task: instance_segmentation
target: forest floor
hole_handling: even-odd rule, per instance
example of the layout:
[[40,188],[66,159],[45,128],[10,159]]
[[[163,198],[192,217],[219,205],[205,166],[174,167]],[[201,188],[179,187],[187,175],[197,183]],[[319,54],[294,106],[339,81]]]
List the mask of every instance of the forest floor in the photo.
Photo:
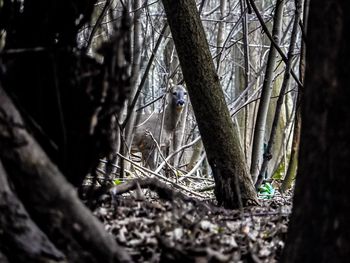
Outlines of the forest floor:
[[291,210],[291,193],[283,196],[277,191],[273,198],[269,200],[261,200],[261,206],[249,207],[239,210],[228,210],[216,207],[213,201],[208,200],[204,201],[183,195],[177,191],[156,187],[144,190],[139,187],[131,191],[125,190],[123,195],[105,197],[100,203],[93,213],[104,223],[108,232],[112,233],[117,241],[132,257],[137,262],[278,262],[285,242],[289,217]]

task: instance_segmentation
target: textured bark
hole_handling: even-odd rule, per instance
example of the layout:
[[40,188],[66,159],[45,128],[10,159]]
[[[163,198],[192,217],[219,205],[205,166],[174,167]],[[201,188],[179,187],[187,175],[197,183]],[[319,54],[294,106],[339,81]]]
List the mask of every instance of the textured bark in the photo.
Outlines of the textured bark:
[[349,76],[350,72],[350,41],[347,35],[350,29],[350,19],[348,15],[350,11],[350,5],[349,1],[326,0],[312,1],[310,5],[309,23],[307,39],[308,43],[305,87],[302,108],[302,115],[303,125],[301,135],[301,139],[298,174],[296,181],[293,213],[291,218],[286,247],[283,256],[282,262],[348,262],[350,257],[350,230],[349,226],[350,218],[349,210],[350,206],[349,190],[350,180],[349,174],[350,168],[350,102]]
[[14,185],[19,197],[34,220],[55,244],[66,256],[69,262],[129,262],[130,260],[117,245],[111,236],[104,231],[104,227],[78,199],[75,189],[68,183],[55,165],[49,159],[34,139],[30,136],[25,127],[22,119],[4,91],[0,89],[1,120],[0,127],[0,157],[9,176]]
[[[99,52],[105,58],[102,65],[78,49],[76,41],[78,32],[89,19],[96,0],[76,1],[40,0],[36,1],[26,1],[2,1],[0,7],[0,31],[6,30],[6,45],[1,55],[0,74],[0,157],[8,176],[11,185],[28,213],[35,224],[65,256],[69,262],[108,262],[129,261],[129,257],[123,253],[110,235],[105,232],[103,226],[79,200],[75,188],[66,181],[61,172],[76,186],[80,185],[86,174],[96,166],[100,158],[112,150],[113,140],[113,116],[117,113],[124,102],[129,81],[128,67],[130,63],[129,54],[129,26],[126,12],[123,13],[121,25],[108,43],[104,43]],[[54,253],[54,247],[49,251],[49,243],[42,238],[41,243],[28,243],[38,256],[36,263]],[[12,212],[18,212],[18,216],[26,216],[24,211],[17,209],[20,203],[11,198],[5,203]],[[10,234],[11,228],[16,229],[16,223],[26,222],[23,217],[17,221],[7,222],[5,231]],[[12,256],[6,255],[7,251],[0,245],[0,250],[11,260]],[[18,254],[24,251],[27,247],[18,246]],[[22,239],[20,230],[14,238]]]
[[[1,25],[6,31],[6,45],[4,51],[3,62],[6,73],[2,78],[3,86],[15,99],[23,115],[31,126],[32,131],[42,147],[52,160],[75,186],[79,186],[86,175],[98,164],[100,157],[107,155],[113,148],[113,136],[111,130],[113,115],[119,110],[125,99],[125,94],[121,82],[129,80],[123,69],[114,67],[129,65],[125,58],[120,57],[115,61],[115,57],[125,53],[128,45],[125,35],[129,34],[127,26],[118,32],[127,32],[114,38],[113,47],[106,56],[108,49],[107,44],[101,52],[105,55],[104,66],[76,50],[77,45],[76,41],[78,32],[83,24],[90,19],[91,13],[94,6],[95,0],[77,1],[58,1],[54,0],[42,1],[25,1],[22,11],[20,4],[5,0],[3,8],[7,11]],[[116,79],[123,74],[122,78]]]
[[164,7],[171,30],[190,97],[208,159],[212,169],[216,185],[215,188],[215,194],[219,205],[230,208],[235,208],[239,207],[241,198],[245,206],[249,203],[257,203],[256,193],[252,184],[244,158],[237,131],[233,125],[215,69],[209,50],[203,27],[194,0],[181,0],[177,1],[167,0],[163,0]]
[[[47,237],[35,224],[30,218],[22,203],[20,201],[10,188],[6,173],[0,160],[0,230],[0,249],[6,253],[7,258],[13,262],[63,262],[64,256],[51,242]],[[0,256],[0,262],[5,262],[5,260]]]

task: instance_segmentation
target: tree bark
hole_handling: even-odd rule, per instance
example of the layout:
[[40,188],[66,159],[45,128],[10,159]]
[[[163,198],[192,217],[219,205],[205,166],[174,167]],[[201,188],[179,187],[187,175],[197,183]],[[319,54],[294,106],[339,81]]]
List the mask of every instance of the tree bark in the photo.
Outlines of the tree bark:
[[8,259],[0,249],[0,262],[4,263],[8,263],[10,261]]
[[[141,48],[142,40],[142,32],[141,15],[142,11],[141,8],[141,4],[142,4],[140,0],[133,0],[133,10],[137,10],[134,13],[134,19],[133,23],[134,27],[133,38],[133,58],[132,65],[131,69],[133,78],[131,83],[132,87],[130,97],[130,101],[128,101],[128,108],[130,105],[134,99],[138,99],[136,96],[137,91],[140,78],[139,79],[140,71],[141,60],[142,46]],[[133,108],[131,112],[127,114],[131,114],[128,121],[125,127],[125,140],[128,147],[130,148],[132,142],[135,123],[137,114]],[[126,150],[123,154],[126,156]],[[127,149],[128,151],[131,149]]]
[[299,23],[301,12],[301,4],[300,0],[295,0],[295,14],[293,26],[290,43],[288,51],[288,60],[286,64],[286,67],[284,75],[283,80],[277,101],[276,106],[275,112],[272,125],[268,143],[266,149],[266,151],[263,156],[263,160],[255,186],[257,190],[263,181],[267,168],[269,162],[272,158],[272,148],[275,142],[277,133],[278,123],[280,118],[281,112],[286,90],[289,85],[290,79],[293,63],[294,53],[298,31]]
[[15,187],[19,197],[35,221],[62,252],[64,252],[69,262],[130,262],[129,258],[117,245],[111,236],[105,232],[103,226],[80,201],[77,196],[76,191],[65,179],[58,169],[48,158],[34,139],[30,136],[25,127],[22,119],[4,91],[0,89],[1,120],[0,127],[0,144],[1,148],[0,157]]
[[[6,72],[3,76],[3,88],[14,98],[23,116],[31,126],[34,135],[51,159],[75,186],[80,186],[87,173],[97,166],[100,158],[113,150],[113,115],[118,112],[125,99],[129,78],[126,68],[129,64],[127,53],[128,41],[127,36],[128,26],[118,31],[119,35],[113,38],[116,51],[112,49],[105,57],[103,66],[77,49],[77,35],[82,26],[90,18],[95,1],[91,0],[66,2],[54,0],[46,1],[26,1],[22,11],[19,4],[6,0],[3,7],[7,12],[2,25],[6,31],[6,45],[4,50],[3,61]],[[102,54],[108,49],[105,45]]]
[[[293,136],[291,150],[290,159],[288,165],[288,169],[284,179],[281,186],[281,191],[284,192],[288,190],[291,186],[296,177],[298,166],[298,159],[300,143],[300,136],[302,123],[301,114],[301,105],[303,90],[299,87],[296,104],[295,116]],[[302,83],[304,83],[305,77],[305,69],[306,51],[306,47],[305,36],[302,36],[302,40],[300,52],[299,72],[300,78]],[[303,33],[307,33],[308,18],[309,8],[309,4],[310,0],[304,0],[303,17]]]
[[241,202],[245,205],[258,203],[255,191],[247,169],[242,148],[241,148],[237,131],[234,127],[229,113],[215,68],[209,50],[203,27],[194,0],[181,0],[177,1],[167,0],[163,0],[164,7],[174,40],[180,62],[202,138],[210,165],[212,169],[216,185],[215,188],[215,194],[219,205],[229,208],[236,208],[240,206]]
[[[257,179],[262,161],[264,149],[264,141],[266,130],[266,123],[267,115],[270,103],[270,99],[272,91],[272,84],[274,76],[275,66],[277,58],[277,51],[271,43],[268,58],[264,81],[262,89],[261,94],[256,121],[254,129],[254,135],[252,151],[252,158],[250,172],[252,176],[253,182],[255,183]],[[274,39],[277,44],[279,44],[280,39],[284,6],[284,0],[277,0],[276,3],[276,8],[274,16],[273,26],[273,30],[272,34]]]
[[[10,188],[6,173],[0,160],[0,224],[1,228],[0,239],[0,247],[2,251],[6,251],[7,258],[14,262],[63,262],[64,256],[51,242],[45,234],[37,227],[28,214],[23,205]],[[0,257],[0,262],[4,262],[5,259]]]
[[350,230],[349,226],[350,218],[349,210],[350,206],[349,191],[350,179],[348,175],[350,170],[350,102],[349,76],[350,72],[350,41],[346,34],[350,29],[350,19],[348,15],[350,11],[350,5],[348,1],[328,0],[310,1],[309,23],[307,39],[308,43],[305,86],[302,108],[302,117],[303,125],[301,135],[301,139],[298,174],[296,181],[293,213],[291,218],[286,246],[281,262],[348,262],[350,257]]

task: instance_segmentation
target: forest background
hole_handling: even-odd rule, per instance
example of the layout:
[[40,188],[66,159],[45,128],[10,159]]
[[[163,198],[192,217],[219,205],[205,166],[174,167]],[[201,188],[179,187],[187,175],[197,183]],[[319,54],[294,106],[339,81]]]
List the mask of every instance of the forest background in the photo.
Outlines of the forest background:
[[[348,50],[346,35],[349,23],[346,12],[350,7],[341,1],[217,1],[110,1],[17,1],[1,0],[0,5],[1,57],[1,113],[0,117],[1,159],[1,214],[0,257],[12,260],[30,258],[34,263],[39,257],[68,258],[70,262],[130,261],[129,257],[104,230],[101,224],[82,203],[75,192],[78,187],[83,194],[87,174],[92,181],[108,188],[99,178],[102,169],[109,175],[117,171],[122,180],[128,167],[120,157],[129,159],[133,130],[137,117],[135,109],[144,114],[162,111],[163,102],[154,100],[164,94],[173,83],[186,86],[191,104],[187,104],[169,151],[183,150],[164,163],[173,174],[168,177],[155,170],[154,175],[194,196],[206,198],[202,191],[213,189],[217,205],[232,209],[259,204],[257,192],[261,186],[272,181],[277,182],[273,187],[284,193],[290,188],[298,170],[298,178],[295,188],[294,208],[283,261],[343,261],[348,254],[349,236],[347,210],[350,202],[347,194],[349,147],[349,107],[347,102]],[[171,182],[177,176],[189,179],[196,177],[190,186]]]

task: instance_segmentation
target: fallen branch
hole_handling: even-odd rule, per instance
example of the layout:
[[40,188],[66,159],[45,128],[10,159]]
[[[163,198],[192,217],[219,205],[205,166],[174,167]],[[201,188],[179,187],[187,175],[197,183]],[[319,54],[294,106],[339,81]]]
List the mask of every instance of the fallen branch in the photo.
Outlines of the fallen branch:
[[143,188],[148,188],[151,190],[156,192],[160,198],[165,200],[172,201],[179,199],[186,202],[191,202],[198,205],[202,205],[204,207],[208,208],[208,205],[198,199],[191,197],[185,195],[180,192],[173,189],[168,185],[160,181],[155,178],[147,178],[145,179],[137,179],[115,186],[110,189],[110,194],[114,197],[128,192],[133,190],[137,190],[138,187]]
[[134,162],[122,155],[118,153],[117,154],[118,156],[127,161],[133,164],[135,169],[145,172],[146,172],[159,178],[166,182],[171,184],[175,187],[179,189],[183,190],[196,196],[200,197],[204,199],[208,197],[203,195],[202,195],[194,191],[193,191],[186,187],[176,183],[164,176],[160,174],[156,173],[151,170],[144,167]]

